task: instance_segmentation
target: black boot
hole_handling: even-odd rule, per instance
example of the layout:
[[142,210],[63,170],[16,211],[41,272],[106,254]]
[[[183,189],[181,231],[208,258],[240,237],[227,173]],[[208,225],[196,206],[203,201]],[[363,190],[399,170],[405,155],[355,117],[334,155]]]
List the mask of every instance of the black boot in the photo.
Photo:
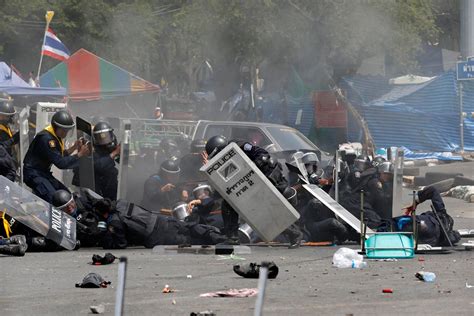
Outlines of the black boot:
[[290,244],[288,248],[291,249],[299,248],[301,244],[303,237],[303,233],[299,227],[295,224],[293,224],[289,227],[283,232],[285,236],[289,239]]
[[28,247],[27,245],[25,236],[21,235],[15,235],[5,240],[5,245],[0,246],[0,254],[3,254],[15,256],[24,256],[26,251]]

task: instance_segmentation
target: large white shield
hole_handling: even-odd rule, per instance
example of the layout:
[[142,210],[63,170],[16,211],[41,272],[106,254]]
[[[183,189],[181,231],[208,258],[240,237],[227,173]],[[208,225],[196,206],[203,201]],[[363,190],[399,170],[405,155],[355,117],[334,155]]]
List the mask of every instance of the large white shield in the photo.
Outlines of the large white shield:
[[69,215],[51,206],[51,205],[17,184],[0,175],[0,210],[4,211],[10,216],[45,237],[53,241],[59,245],[69,250],[73,250],[76,245],[76,220]]
[[[361,233],[361,224],[360,220],[353,215],[337,202],[329,196],[326,192],[321,189],[316,185],[306,184],[302,186],[317,199],[326,206],[340,218],[346,223],[353,228],[359,233]],[[371,229],[367,227],[366,232],[367,234],[371,234],[375,233]]]
[[299,214],[266,177],[247,156],[235,143],[231,143],[199,170],[204,171],[212,185],[220,194],[263,240],[267,241],[271,241],[297,220],[299,218]]

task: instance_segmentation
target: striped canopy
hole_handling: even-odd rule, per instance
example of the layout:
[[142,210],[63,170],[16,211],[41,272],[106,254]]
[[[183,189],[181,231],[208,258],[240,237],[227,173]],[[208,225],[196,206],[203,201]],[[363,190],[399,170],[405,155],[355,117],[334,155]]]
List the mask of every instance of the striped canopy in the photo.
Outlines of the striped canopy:
[[58,64],[40,77],[40,83],[41,87],[66,87],[69,98],[73,100],[96,100],[149,92],[157,92],[160,90],[159,86],[151,83],[109,62],[84,49],[81,49],[76,52],[68,59]]

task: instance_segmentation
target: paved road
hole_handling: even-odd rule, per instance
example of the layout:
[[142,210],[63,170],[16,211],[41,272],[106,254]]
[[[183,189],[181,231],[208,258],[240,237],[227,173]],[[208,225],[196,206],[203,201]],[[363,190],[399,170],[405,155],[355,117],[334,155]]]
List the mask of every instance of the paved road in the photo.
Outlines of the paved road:
[[[264,310],[266,315],[372,315],[378,314],[394,315],[399,314],[474,315],[474,288],[467,288],[465,283],[474,284],[474,251],[458,251],[442,255],[423,255],[424,261],[420,261],[421,257],[393,262],[369,262],[368,268],[361,270],[331,268],[332,256],[338,247],[289,249],[283,248],[252,248],[252,254],[242,256],[248,261],[274,260],[281,269],[277,279],[269,281]],[[158,254],[149,249],[129,249],[112,252],[117,256],[127,256],[129,260],[125,311],[130,315],[184,315],[209,309],[220,315],[252,315],[255,298],[199,298],[200,293],[235,288],[251,288],[257,286],[257,280],[244,279],[232,273],[232,265],[239,261],[222,260],[216,255]],[[93,253],[105,254],[102,249],[83,249],[74,252],[44,253],[28,253],[24,258],[0,257],[0,270],[2,274],[0,286],[0,315],[83,315],[89,313],[89,306],[104,303],[108,316],[113,313],[118,264],[103,266],[89,266]],[[447,208],[455,219],[455,225],[459,228],[474,228],[474,212],[473,205],[460,200],[445,198]],[[73,286],[89,272],[97,272],[113,283],[108,289],[80,289]],[[418,270],[423,269],[437,273],[436,283],[425,283],[417,280],[414,275]],[[472,173],[473,164],[460,164],[449,168],[461,168]],[[166,283],[176,290],[173,294],[160,293]],[[382,294],[382,288],[393,288],[393,294]],[[405,190],[405,200],[410,202],[409,190]],[[430,205],[422,205],[419,210],[428,209]],[[186,275],[193,275],[189,280]]]

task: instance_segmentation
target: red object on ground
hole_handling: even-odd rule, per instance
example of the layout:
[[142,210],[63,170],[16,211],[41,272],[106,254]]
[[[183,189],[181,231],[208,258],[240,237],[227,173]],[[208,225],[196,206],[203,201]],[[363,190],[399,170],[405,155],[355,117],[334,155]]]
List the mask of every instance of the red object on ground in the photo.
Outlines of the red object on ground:
[[425,261],[424,257],[420,257],[419,256],[418,261]]
[[393,293],[393,290],[390,288],[385,288],[381,291],[384,293]]

